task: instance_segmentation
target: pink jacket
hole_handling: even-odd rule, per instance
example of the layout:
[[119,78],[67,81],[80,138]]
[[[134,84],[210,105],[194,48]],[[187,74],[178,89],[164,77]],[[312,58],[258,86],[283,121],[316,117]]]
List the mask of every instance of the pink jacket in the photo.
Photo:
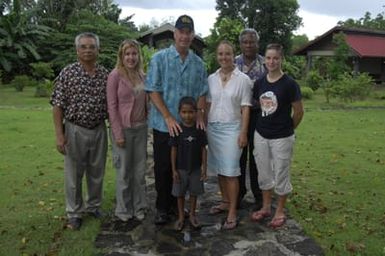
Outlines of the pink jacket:
[[118,69],[113,69],[108,77],[107,84],[107,103],[109,116],[109,120],[111,127],[113,136],[115,140],[119,140],[124,139],[123,129],[126,127],[131,127],[131,113],[134,105],[135,99],[133,88],[133,86],[130,81],[121,76],[117,70]]

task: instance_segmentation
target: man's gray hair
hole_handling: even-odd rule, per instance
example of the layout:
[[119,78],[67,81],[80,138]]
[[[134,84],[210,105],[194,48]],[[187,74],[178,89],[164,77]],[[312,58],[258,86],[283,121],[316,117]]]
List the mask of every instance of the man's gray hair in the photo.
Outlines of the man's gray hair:
[[246,28],[240,33],[239,38],[239,42],[241,43],[243,36],[247,34],[251,34],[255,36],[258,43],[260,39],[258,32],[255,29],[251,28]]
[[76,48],[78,48],[80,44],[80,39],[86,37],[95,39],[96,43],[96,47],[99,49],[100,48],[100,44],[99,37],[95,34],[91,32],[85,32],[78,34],[75,39],[75,44]]

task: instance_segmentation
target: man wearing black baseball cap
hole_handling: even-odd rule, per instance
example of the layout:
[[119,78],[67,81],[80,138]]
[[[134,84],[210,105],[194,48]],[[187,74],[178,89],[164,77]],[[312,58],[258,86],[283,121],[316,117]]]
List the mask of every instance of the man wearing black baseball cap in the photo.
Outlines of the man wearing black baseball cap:
[[177,20],[175,24],[175,28],[179,29],[180,30],[184,28],[186,28],[193,32],[194,32],[194,23],[191,17],[187,15],[181,15]]
[[146,78],[146,82],[145,89],[149,94],[152,103],[155,107],[150,107],[149,120],[149,127],[153,128],[153,138],[155,186],[157,191],[155,224],[164,224],[170,220],[169,214],[171,209],[176,207],[176,198],[171,195],[172,185],[173,183],[171,165],[171,146],[168,144],[170,136],[175,137],[183,130],[179,124],[178,105],[181,98],[187,96],[193,97],[198,102],[197,127],[204,129],[204,121],[205,97],[208,90],[207,77],[207,73],[202,59],[193,52],[190,47],[194,38],[194,23],[191,17],[187,15],[182,15],[177,20],[175,24],[174,38],[175,44],[156,53],[151,60]]

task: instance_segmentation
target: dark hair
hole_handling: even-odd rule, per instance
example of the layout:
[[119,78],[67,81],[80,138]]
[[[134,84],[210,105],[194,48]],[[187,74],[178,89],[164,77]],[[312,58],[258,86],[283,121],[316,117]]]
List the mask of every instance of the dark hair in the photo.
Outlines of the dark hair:
[[275,50],[280,53],[281,57],[285,57],[284,56],[283,46],[281,44],[277,43],[270,43],[272,44],[268,44],[266,48],[266,52],[268,50]]
[[180,111],[183,105],[188,105],[192,106],[194,110],[197,110],[197,105],[196,101],[193,97],[187,96],[183,97],[182,97],[179,102],[178,111]]

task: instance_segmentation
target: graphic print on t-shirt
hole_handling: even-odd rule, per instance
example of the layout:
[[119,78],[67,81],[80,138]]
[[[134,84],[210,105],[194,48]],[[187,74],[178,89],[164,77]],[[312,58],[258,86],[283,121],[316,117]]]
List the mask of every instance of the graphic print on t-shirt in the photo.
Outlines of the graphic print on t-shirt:
[[195,138],[190,135],[191,136],[189,136],[183,139],[186,141],[192,142],[192,141],[197,139]]
[[276,96],[272,91],[267,91],[261,95],[259,99],[262,112],[262,116],[264,117],[272,114],[277,110],[278,104]]

